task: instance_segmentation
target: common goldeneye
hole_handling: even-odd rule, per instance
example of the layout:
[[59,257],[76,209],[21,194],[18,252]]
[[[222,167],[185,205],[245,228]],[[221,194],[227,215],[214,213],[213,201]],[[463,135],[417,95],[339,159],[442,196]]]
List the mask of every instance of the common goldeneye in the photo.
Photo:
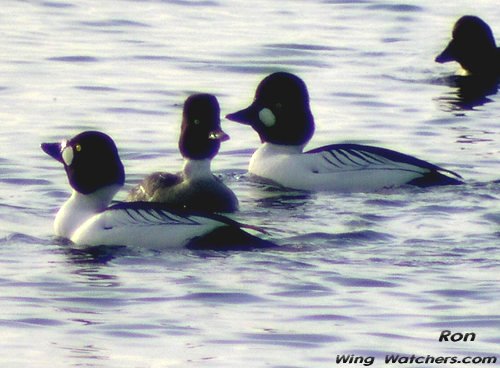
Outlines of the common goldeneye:
[[199,210],[213,212],[232,212],[238,210],[238,201],[234,193],[218,178],[213,175],[210,167],[212,159],[217,155],[220,147],[220,142],[230,138],[220,127],[220,107],[215,96],[208,94],[194,94],[187,98],[184,104],[181,132],[179,140],[179,148],[184,160],[183,172],[176,174],[161,172],[156,172],[146,177],[141,183],[131,190],[127,199],[129,201],[145,201],[166,203],[170,208],[180,209]]
[[452,39],[444,50],[436,57],[435,61],[441,63],[456,61],[471,75],[490,76],[500,76],[500,48],[497,48],[492,30],[483,20],[476,16],[467,15],[462,17],[455,23],[452,34]]
[[108,135],[95,131],[87,131],[61,143],[44,143],[40,146],[47,154],[63,164],[70,184],[73,190],[71,196],[58,211],[54,225],[56,235],[71,240],[74,244],[87,246],[108,245],[138,246],[143,248],[158,249],[186,246],[193,248],[228,249],[243,249],[272,246],[270,242],[258,238],[242,230],[241,227],[253,227],[240,224],[224,216],[215,214],[205,214],[188,211],[172,211],[162,204],[147,202],[126,202],[110,205],[112,198],[124,184],[125,174],[115,143]]
[[357,144],[336,144],[318,148],[307,152],[302,152],[304,147],[312,137],[315,128],[313,116],[310,109],[308,92],[305,84],[298,76],[284,72],[277,72],[266,77],[258,86],[253,103],[246,109],[227,115],[227,119],[237,122],[250,125],[259,135],[263,144],[252,156],[249,166],[249,173],[275,182],[285,187],[302,190],[317,191],[371,191],[408,184],[419,186],[454,184],[460,184],[459,175],[414,157],[387,149]]

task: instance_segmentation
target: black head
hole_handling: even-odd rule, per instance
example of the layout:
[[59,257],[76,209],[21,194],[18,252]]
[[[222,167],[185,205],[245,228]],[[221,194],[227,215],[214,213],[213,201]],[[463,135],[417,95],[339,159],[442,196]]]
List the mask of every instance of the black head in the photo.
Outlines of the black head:
[[483,20],[475,16],[463,16],[455,23],[452,35],[452,39],[446,48],[436,58],[436,62],[443,63],[453,61],[459,62],[464,69],[474,74],[479,74],[491,71],[493,69],[498,68],[497,59],[496,43],[491,28]]
[[226,115],[227,119],[237,122],[250,125],[256,130],[263,142],[267,142],[284,145],[299,145],[307,143],[311,138],[314,132],[314,122],[309,103],[309,97],[306,85],[300,78],[293,74],[284,72],[276,72],[263,79],[257,88],[254,101],[249,107],[240,111]]
[[119,185],[123,185],[125,176],[124,169],[114,142],[109,136],[103,133],[95,131],[87,131],[77,135],[70,140],[59,143],[42,143],[41,147],[44,152],[63,164],[67,174],[69,182],[73,189],[83,194],[89,194],[106,186],[114,184]]
[[183,117],[179,142],[179,148],[183,157],[191,159],[207,159],[215,157],[220,147],[220,142],[230,139],[228,135],[222,131],[220,124],[220,108],[217,100],[215,96],[208,94],[194,94],[187,98],[184,104]]

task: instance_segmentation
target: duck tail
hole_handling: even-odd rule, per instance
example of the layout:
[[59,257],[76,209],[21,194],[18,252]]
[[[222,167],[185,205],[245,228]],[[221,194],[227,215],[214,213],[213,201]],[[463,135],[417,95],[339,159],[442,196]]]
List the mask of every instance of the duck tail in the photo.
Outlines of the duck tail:
[[[259,249],[273,248],[278,246],[276,244],[268,240],[262,239],[246,232],[240,228],[229,226],[222,226],[203,236],[192,239],[187,246],[188,249],[199,250],[232,251],[249,251]],[[247,227],[255,230],[253,226],[245,226]]]
[[412,180],[408,184],[420,187],[440,186],[449,185],[460,185],[464,184],[463,179],[460,175],[452,171],[444,169],[434,170],[421,177]]

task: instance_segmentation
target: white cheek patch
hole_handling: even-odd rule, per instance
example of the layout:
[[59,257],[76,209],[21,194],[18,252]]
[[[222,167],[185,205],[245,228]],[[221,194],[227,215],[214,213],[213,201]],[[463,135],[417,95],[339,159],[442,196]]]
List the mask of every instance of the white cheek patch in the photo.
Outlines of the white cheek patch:
[[271,110],[267,108],[263,108],[258,114],[259,118],[263,124],[267,127],[272,127],[276,122],[276,118],[272,111]]
[[71,146],[64,148],[64,150],[62,152],[62,158],[64,162],[67,166],[70,166],[72,162],[74,157],[73,148]]

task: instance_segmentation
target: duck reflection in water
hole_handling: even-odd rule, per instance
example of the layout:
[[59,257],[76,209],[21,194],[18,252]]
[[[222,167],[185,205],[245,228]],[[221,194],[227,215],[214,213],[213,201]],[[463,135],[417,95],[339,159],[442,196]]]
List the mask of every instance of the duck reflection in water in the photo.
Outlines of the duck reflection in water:
[[444,80],[445,84],[456,89],[456,97],[447,96],[440,99],[450,105],[452,110],[468,110],[492,101],[487,97],[497,93],[500,74],[500,50],[496,45],[492,30],[487,23],[478,17],[468,15],[462,17],[455,23],[452,34],[452,39],[444,50],[434,60],[439,63],[444,63],[454,61],[458,62],[467,74],[466,76],[450,76]]
[[450,76],[440,80],[439,84],[444,84],[453,88],[453,92],[449,92],[438,98],[438,101],[442,102],[446,111],[456,111],[473,110],[477,107],[482,106],[493,101],[489,96],[495,95],[498,91],[498,80],[474,76]]
[[253,202],[256,207],[261,208],[270,209],[268,208],[290,210],[303,207],[309,205],[311,200],[315,197],[313,193],[308,191],[296,190],[284,187],[271,180],[252,175],[246,175],[242,177],[251,192],[252,198],[255,198]]

